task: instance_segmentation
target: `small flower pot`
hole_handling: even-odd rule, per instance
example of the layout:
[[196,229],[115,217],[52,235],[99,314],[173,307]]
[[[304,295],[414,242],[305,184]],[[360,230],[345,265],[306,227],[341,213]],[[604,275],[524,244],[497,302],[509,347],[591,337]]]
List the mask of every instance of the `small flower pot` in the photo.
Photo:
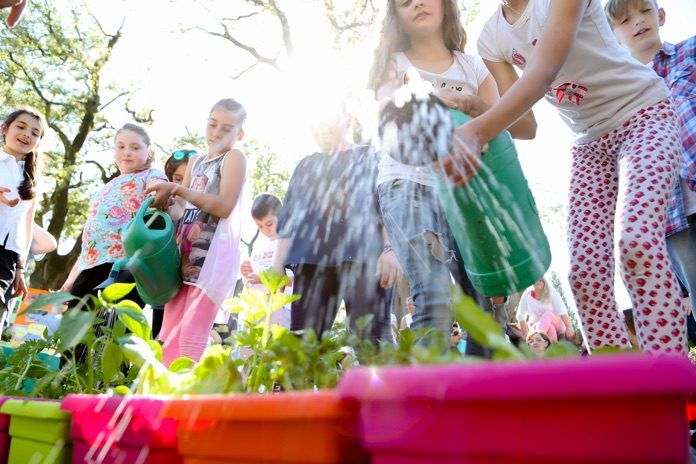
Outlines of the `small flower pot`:
[[[6,463],[8,458],[10,442],[9,428],[10,418],[9,414],[0,414],[0,463]],[[0,407],[11,398],[5,397],[0,397]]]
[[46,401],[9,399],[0,408],[0,413],[11,415],[9,433],[11,437],[8,464],[40,463],[45,464],[66,464],[71,462],[71,446],[69,434],[70,420],[70,414],[60,409],[60,403],[55,401]]
[[165,401],[161,399],[144,397],[96,395],[69,395],[64,399],[61,408],[72,413],[72,422],[70,431],[73,442],[73,463],[94,463],[107,464],[128,463],[151,464],[181,464],[182,460],[177,448],[177,420],[170,418],[162,418],[160,414]]
[[341,397],[361,401],[360,423],[363,430],[363,444],[371,452],[373,464],[473,464],[514,463],[557,464],[603,463],[682,464],[688,462],[688,426],[685,412],[688,394],[696,391],[696,370],[686,359],[649,357],[638,355],[614,355],[588,359],[552,360],[525,363],[491,362],[472,365],[418,367],[355,368],[348,371],[338,387]]
[[334,391],[270,393],[269,394],[192,396],[167,402],[164,409],[165,416],[179,418],[179,448],[186,464],[203,463],[292,463],[296,464],[319,463],[348,463],[355,464],[368,462],[366,453],[361,447],[356,425],[358,406],[354,401],[342,401]]

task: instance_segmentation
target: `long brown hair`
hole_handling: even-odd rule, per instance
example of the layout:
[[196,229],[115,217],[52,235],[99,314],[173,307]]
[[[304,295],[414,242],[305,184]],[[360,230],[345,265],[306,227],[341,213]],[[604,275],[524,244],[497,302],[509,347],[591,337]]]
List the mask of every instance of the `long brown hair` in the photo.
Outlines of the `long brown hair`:
[[[409,36],[403,31],[397,11],[396,0],[388,0],[386,14],[382,22],[379,44],[375,50],[373,62],[368,79],[368,87],[376,92],[381,85],[395,76],[387,76],[387,72],[390,62],[392,53],[407,51],[411,45]],[[461,23],[460,12],[456,0],[442,0],[444,13],[442,28],[444,44],[449,50],[463,52],[467,39],[466,33]]]
[[[39,164],[41,160],[41,155],[37,148],[34,151],[27,153],[24,159],[24,178],[18,189],[19,197],[23,200],[30,200],[36,197],[36,178]],[[40,140],[45,135],[48,125],[43,114],[34,108],[28,107],[22,107],[9,114],[3,122],[4,127],[8,127],[20,116],[25,114],[33,117],[37,119],[41,127],[41,131]]]

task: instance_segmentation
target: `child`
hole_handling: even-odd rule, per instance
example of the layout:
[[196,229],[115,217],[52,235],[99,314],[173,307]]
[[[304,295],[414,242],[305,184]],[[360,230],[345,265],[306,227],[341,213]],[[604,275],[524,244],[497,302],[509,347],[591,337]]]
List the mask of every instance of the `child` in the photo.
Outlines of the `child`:
[[528,334],[529,330],[546,333],[553,342],[557,342],[559,335],[564,335],[567,339],[572,341],[575,337],[573,326],[564,303],[558,292],[542,277],[523,293],[518,306],[516,316],[524,338]]
[[[261,194],[254,199],[251,211],[251,215],[259,230],[260,234],[254,243],[254,247],[249,260],[245,260],[240,267],[245,286],[261,290],[265,289],[258,279],[258,273],[272,267],[276,247],[278,215],[282,206],[281,200],[273,194]],[[277,324],[289,328],[291,311],[288,305],[271,314],[271,324]],[[292,287],[288,287],[285,292],[292,292]]]
[[[197,158],[198,154],[195,150],[181,149],[173,152],[171,156],[165,161],[164,168],[165,175],[169,181],[178,184],[182,184],[189,162]],[[152,307],[152,338],[156,340],[162,327],[164,305]]]
[[[617,216],[621,271],[635,309],[636,325],[641,348],[652,353],[684,354],[686,350],[684,309],[675,275],[667,256],[664,233],[668,201],[675,184],[679,159],[678,125],[665,86],[654,72],[631,58],[613,37],[599,1],[577,0],[506,0],[487,22],[479,39],[478,50],[498,83],[502,98],[490,110],[455,130],[455,152],[443,162],[443,169],[453,183],[463,183],[476,172],[483,145],[528,113],[535,102],[545,95],[575,133],[569,200],[568,235],[571,286],[590,347],[628,346],[628,337],[617,310],[614,293],[614,221]],[[513,64],[525,70],[519,81]]]
[[[651,64],[653,68],[664,80],[670,90],[673,103],[680,120],[682,155],[679,181],[671,199],[666,232],[667,248],[679,278],[689,293],[692,312],[696,305],[696,249],[693,245],[693,238],[696,233],[696,152],[696,54],[696,35],[676,45],[661,41],[659,29],[665,22],[665,11],[658,7],[655,0],[610,0],[605,6],[605,11],[616,37],[631,53],[633,57],[645,64]],[[689,335],[696,329],[696,319],[687,317]],[[692,342],[696,340],[689,336]]]
[[[495,82],[479,58],[463,54],[466,36],[461,24],[457,2],[453,0],[430,0],[404,1],[389,0],[382,28],[382,37],[376,51],[368,83],[381,104],[391,99],[396,89],[408,81],[407,70],[415,68],[422,79],[432,82],[438,96],[448,105],[472,116],[480,114],[497,101],[498,93]],[[448,335],[452,322],[452,316],[449,308],[451,273],[467,294],[476,295],[464,271],[463,264],[442,209],[433,189],[430,173],[427,168],[406,165],[385,154],[380,161],[377,181],[380,207],[386,230],[399,260],[404,267],[415,306],[412,328],[433,327]],[[515,127],[516,137],[528,136],[534,126],[533,118],[527,118]],[[469,354],[484,354],[474,351],[477,345],[470,343]],[[491,304],[477,296],[481,304]],[[505,305],[499,304],[496,309],[503,309]]]
[[7,302],[4,297],[10,288],[14,289],[12,296],[27,296],[27,289],[24,279],[24,267],[30,247],[36,200],[37,179],[40,162],[39,144],[48,126],[43,115],[34,109],[22,108],[11,113],[0,126],[3,137],[3,146],[0,152],[0,236],[3,237],[0,246],[0,321],[4,320],[7,310]]
[[[119,176],[111,180],[93,197],[83,231],[81,252],[69,275],[61,289],[80,298],[92,293],[94,289],[108,278],[113,263],[125,256],[121,234],[125,228],[138,211],[142,202],[146,197],[145,189],[166,179],[161,171],[150,168],[155,154],[150,148],[151,140],[145,129],[137,125],[128,123],[117,131],[114,140],[114,159],[119,171]],[[125,298],[145,306],[134,288]],[[69,304],[74,307],[79,302],[75,301]]]
[[377,162],[376,154],[367,146],[354,145],[352,138],[352,118],[342,109],[326,115],[314,130],[314,137],[321,151],[302,159],[291,176],[283,207],[278,218],[278,243],[274,259],[274,269],[282,273],[286,266],[291,266],[294,274],[293,293],[302,297],[291,305],[291,330],[313,329],[319,337],[333,325],[340,304],[343,299],[352,328],[357,329],[356,322],[364,316],[373,315],[372,321],[361,335],[373,340],[392,340],[388,289],[396,283],[401,275],[401,269],[381,228],[374,188]]
[[173,217],[181,217],[177,234],[182,254],[182,273],[185,283],[175,298],[165,305],[164,319],[160,335],[163,342],[163,361],[166,366],[181,355],[198,361],[207,345],[210,332],[219,309],[225,300],[232,297],[239,267],[239,243],[241,223],[238,206],[246,175],[246,160],[242,152],[233,146],[244,137],[243,124],[247,113],[240,103],[232,99],[222,99],[212,107],[206,129],[207,154],[198,158],[189,164],[182,184],[169,182],[153,186],[147,191],[156,193],[154,206],[167,209],[171,196],[177,197],[176,204],[170,209]]

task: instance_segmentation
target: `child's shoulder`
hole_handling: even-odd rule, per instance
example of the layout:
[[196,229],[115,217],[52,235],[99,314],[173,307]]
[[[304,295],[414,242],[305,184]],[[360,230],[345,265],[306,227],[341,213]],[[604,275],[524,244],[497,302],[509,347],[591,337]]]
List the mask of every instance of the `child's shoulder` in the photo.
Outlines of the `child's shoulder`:
[[696,60],[696,35],[678,43],[674,47],[677,54],[686,56],[692,62],[688,64],[694,65]]

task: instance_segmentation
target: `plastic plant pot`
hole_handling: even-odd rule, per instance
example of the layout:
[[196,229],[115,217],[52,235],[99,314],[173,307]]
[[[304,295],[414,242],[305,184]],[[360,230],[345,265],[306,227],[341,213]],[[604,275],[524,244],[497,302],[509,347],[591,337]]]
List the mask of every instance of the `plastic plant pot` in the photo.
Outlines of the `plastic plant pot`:
[[69,395],[63,401],[61,408],[72,413],[72,422],[70,432],[73,442],[73,463],[97,463],[106,464],[129,463],[152,464],[175,464],[183,462],[177,447],[177,419],[161,418],[161,412],[166,400],[156,398],[129,396],[87,395]]
[[356,427],[358,406],[354,401],[342,401],[334,390],[314,392],[289,392],[265,395],[224,395],[196,396],[173,400],[165,405],[164,415],[179,418],[179,448],[186,464],[205,463],[302,463],[368,463],[367,455],[360,445],[360,438]]
[[13,464],[42,463],[42,464],[66,464],[71,462],[71,447],[69,434],[70,420],[70,414],[60,409],[60,403],[55,401],[9,399],[0,408],[0,413],[10,415],[9,435],[11,436],[8,463]]
[[538,464],[567,463],[600,463],[683,464],[688,462],[688,426],[685,411],[688,393],[696,392],[696,370],[686,359],[649,357],[638,355],[615,355],[589,359],[551,360],[524,363],[490,362],[472,365],[419,367],[355,368],[349,370],[339,386],[340,396],[361,401],[360,425],[363,431],[363,444],[371,452],[373,464],[534,463]]

